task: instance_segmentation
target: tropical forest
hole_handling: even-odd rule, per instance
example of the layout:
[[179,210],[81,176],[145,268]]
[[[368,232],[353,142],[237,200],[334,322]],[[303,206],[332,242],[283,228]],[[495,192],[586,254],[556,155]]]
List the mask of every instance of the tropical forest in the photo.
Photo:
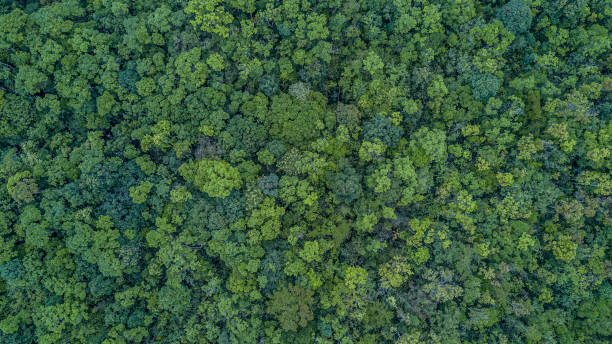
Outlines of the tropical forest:
[[606,344],[612,341],[612,0],[0,0],[0,344]]

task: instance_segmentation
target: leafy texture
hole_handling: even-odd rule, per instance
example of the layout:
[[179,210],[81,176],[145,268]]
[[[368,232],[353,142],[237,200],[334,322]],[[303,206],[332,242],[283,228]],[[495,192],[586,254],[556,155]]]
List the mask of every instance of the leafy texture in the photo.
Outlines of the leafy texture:
[[612,320],[612,1],[599,0],[0,0],[0,343],[15,344],[443,344],[592,344],[612,341]]

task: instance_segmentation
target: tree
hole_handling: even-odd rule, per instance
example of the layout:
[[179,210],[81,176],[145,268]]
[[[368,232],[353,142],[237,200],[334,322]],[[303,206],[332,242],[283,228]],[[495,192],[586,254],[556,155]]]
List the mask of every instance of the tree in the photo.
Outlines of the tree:
[[367,56],[364,60],[363,62],[364,66],[364,69],[373,75],[384,67],[384,65],[381,58],[375,53],[371,51],[370,51]]
[[612,8],[609,0],[331,0],[37,1],[0,1],[0,343],[245,343],[346,344],[437,343],[593,343],[610,342],[610,238],[612,198],[612,109],[611,46]]
[[197,187],[201,191],[206,193],[212,197],[224,198],[228,196],[232,189],[240,187],[242,183],[241,177],[239,171],[228,163],[222,160],[200,160],[198,161],[192,161],[185,163],[180,166],[178,171],[183,178]]
[[19,203],[26,202],[26,203],[34,201],[34,196],[39,192],[38,187],[35,181],[31,178],[32,176],[31,171],[22,171],[11,176],[8,180],[6,186],[8,192],[15,201]]
[[499,89],[501,85],[499,79],[492,75],[488,73],[485,74],[475,75],[471,78],[472,93],[475,99],[486,103],[489,98],[495,96]]
[[402,128],[395,125],[390,121],[380,115],[378,115],[363,124],[363,140],[372,142],[376,138],[389,147],[394,148],[398,144],[403,132]]
[[147,196],[151,190],[153,186],[154,185],[150,182],[146,181],[136,187],[130,187],[129,192],[132,199],[134,203],[139,204],[146,202],[147,198]]
[[185,202],[193,198],[192,194],[188,191],[187,187],[183,186],[179,186],[171,190],[170,194],[170,198],[172,202],[176,203],[180,203]]
[[497,18],[501,20],[509,31],[510,31],[516,35],[526,32],[530,28],[532,20],[531,11],[528,5],[522,0],[511,0],[497,10]]
[[207,32],[214,33],[219,35],[224,38],[229,37],[229,30],[226,25],[231,23],[235,18],[230,13],[226,12],[223,5],[224,1],[222,0],[192,0],[188,2],[185,12],[189,14],[194,14],[195,18],[190,22],[196,27],[198,27]]
[[347,267],[344,272],[345,276],[345,282],[346,286],[350,289],[354,289],[361,285],[365,284],[368,278],[368,272],[361,267]]
[[300,252],[300,257],[306,261],[307,262],[318,261],[322,260],[321,259],[319,251],[319,245],[317,241],[309,241],[304,243],[304,247]]
[[51,233],[49,230],[49,225],[47,221],[43,219],[42,215],[39,209],[32,205],[27,205],[24,209],[19,219],[19,225],[25,233],[25,241],[28,246],[44,249],[48,244]]
[[348,167],[345,171],[333,174],[329,180],[329,186],[334,195],[334,202],[350,204],[361,196],[362,190],[361,182],[362,178],[352,167]]
[[381,278],[383,286],[390,287],[399,288],[405,283],[409,276],[413,274],[413,273],[405,257],[397,256],[392,258],[389,262],[379,268],[379,275]]
[[413,138],[410,142],[411,160],[416,167],[423,167],[433,162],[436,162],[440,164],[445,162],[447,158],[446,136],[444,132],[436,129],[432,130],[424,126],[414,133]]
[[314,315],[311,309],[314,303],[313,296],[314,292],[310,290],[304,289],[294,285],[289,285],[289,287],[283,287],[273,293],[267,304],[267,313],[273,315],[279,322],[284,331],[295,331],[300,327],[305,327],[309,321],[313,319]]
[[562,235],[556,240],[552,244],[552,249],[555,257],[569,263],[571,261],[575,258],[576,254],[577,245],[573,242],[572,242],[570,237],[566,235]]

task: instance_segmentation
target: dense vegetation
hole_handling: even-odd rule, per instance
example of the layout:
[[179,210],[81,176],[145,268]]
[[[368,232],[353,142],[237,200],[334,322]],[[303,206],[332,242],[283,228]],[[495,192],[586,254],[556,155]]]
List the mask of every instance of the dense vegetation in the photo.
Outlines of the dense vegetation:
[[55,0],[0,1],[0,343],[101,343],[338,344],[497,343],[608,343],[612,338],[612,173],[612,3],[608,0]]

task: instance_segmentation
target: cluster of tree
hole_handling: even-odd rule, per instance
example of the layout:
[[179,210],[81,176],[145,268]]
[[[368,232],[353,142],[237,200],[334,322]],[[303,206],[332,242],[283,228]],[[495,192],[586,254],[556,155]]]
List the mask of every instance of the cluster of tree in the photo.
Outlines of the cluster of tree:
[[441,343],[604,343],[612,340],[612,3],[608,0],[100,0],[0,0],[0,342],[18,344],[237,343],[398,344]]

